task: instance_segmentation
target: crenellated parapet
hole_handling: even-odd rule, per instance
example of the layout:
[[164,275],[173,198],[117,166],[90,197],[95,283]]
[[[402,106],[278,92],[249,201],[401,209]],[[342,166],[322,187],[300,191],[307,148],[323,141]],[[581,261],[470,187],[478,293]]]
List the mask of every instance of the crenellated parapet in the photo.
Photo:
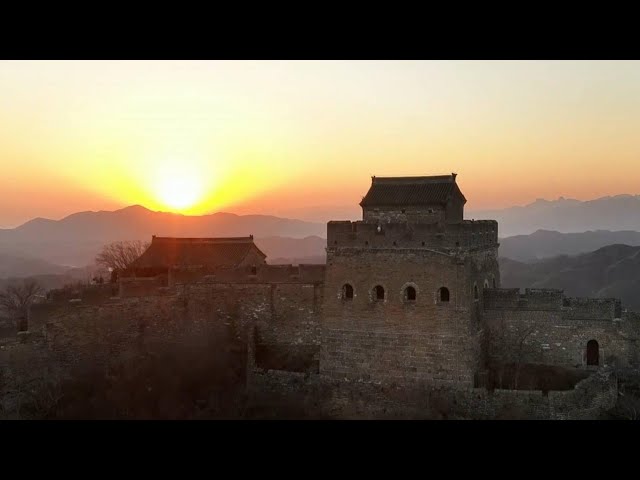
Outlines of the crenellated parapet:
[[607,319],[609,320],[620,319],[622,315],[621,300],[614,298],[589,298],[563,297],[563,317],[567,319],[575,319],[596,320]]
[[563,290],[557,289],[541,289],[527,288],[522,294],[519,288],[491,288],[483,290],[484,310],[490,310],[552,311],[559,312],[564,320],[612,320],[621,318],[622,313],[621,300],[613,298],[581,298],[564,296]]
[[178,284],[199,282],[226,283],[292,283],[321,284],[324,280],[325,264],[275,265],[261,264],[263,265],[228,268],[221,267],[213,268],[171,268],[170,273],[171,284]]
[[524,293],[521,293],[519,288],[490,288],[483,290],[483,298],[485,310],[508,310],[512,309],[527,310],[552,310],[559,311],[562,309],[563,291],[555,289],[525,289]]
[[442,250],[448,250],[498,247],[498,225],[496,220],[466,220],[459,223],[452,224],[438,223],[396,223],[378,224],[359,221],[330,221],[327,225],[327,248],[362,248],[371,249],[382,248],[415,249],[426,248]]

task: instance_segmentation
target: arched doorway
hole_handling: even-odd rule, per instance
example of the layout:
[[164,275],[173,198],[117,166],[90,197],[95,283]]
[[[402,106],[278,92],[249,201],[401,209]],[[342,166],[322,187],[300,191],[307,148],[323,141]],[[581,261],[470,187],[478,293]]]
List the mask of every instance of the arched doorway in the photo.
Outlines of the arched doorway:
[[450,298],[450,294],[448,289],[445,287],[441,287],[439,290],[439,301],[442,302],[449,302]]
[[384,301],[385,297],[385,293],[384,288],[380,285],[378,285],[374,287],[374,299],[377,301]]
[[344,284],[342,290],[342,298],[345,300],[353,300],[354,296],[354,291],[353,286],[349,284]]
[[597,340],[590,340],[587,344],[587,365],[599,365],[599,346]]

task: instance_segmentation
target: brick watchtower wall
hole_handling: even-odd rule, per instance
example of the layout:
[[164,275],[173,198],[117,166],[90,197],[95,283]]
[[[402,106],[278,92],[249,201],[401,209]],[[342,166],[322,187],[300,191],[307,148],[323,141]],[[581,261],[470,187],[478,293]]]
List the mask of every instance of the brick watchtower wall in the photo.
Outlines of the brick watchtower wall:
[[[399,384],[417,382],[437,383],[458,386],[471,386],[482,360],[479,337],[482,293],[485,284],[500,285],[497,258],[497,221],[465,222],[455,224],[424,224],[392,223],[379,225],[363,222],[329,222],[320,362],[320,372],[335,378],[359,379]],[[384,288],[384,300],[377,299],[376,285]],[[415,300],[409,299],[408,288],[415,289]],[[348,298],[346,284],[353,288],[353,298]],[[441,293],[442,286],[448,290],[448,300]]]
[[[565,297],[561,289],[525,289],[524,294],[516,289],[489,289],[484,292],[483,313],[483,324],[488,334],[488,357],[494,364],[516,362],[551,365],[565,367],[630,366],[638,364],[637,344],[640,330],[640,320],[623,311],[619,300],[611,298],[579,298]],[[595,342],[597,354],[593,364],[589,366],[588,351],[589,342]]]

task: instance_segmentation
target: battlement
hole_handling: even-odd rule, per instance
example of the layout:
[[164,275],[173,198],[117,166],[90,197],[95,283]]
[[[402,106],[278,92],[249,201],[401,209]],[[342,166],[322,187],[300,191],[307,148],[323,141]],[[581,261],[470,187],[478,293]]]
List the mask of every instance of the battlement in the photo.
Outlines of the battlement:
[[390,223],[378,224],[361,221],[330,221],[327,225],[327,248],[405,248],[466,249],[498,246],[498,223],[494,220],[466,220],[459,223],[448,224],[444,223]]
[[198,282],[227,283],[295,283],[322,284],[324,280],[325,264],[275,265],[262,264],[262,265],[233,268],[172,268],[170,272],[170,283],[174,284]]
[[500,288],[492,289],[483,289],[484,310],[525,310],[556,311],[561,313],[563,319],[588,320],[612,320],[623,316],[620,299],[610,298],[587,298],[565,297],[562,290],[554,289],[525,289],[525,293],[521,293],[519,288]]
[[483,303],[486,310],[502,309],[543,310],[550,310],[561,311],[563,304],[563,291],[555,289],[534,289],[526,288],[522,294],[519,288],[487,288],[483,290]]
[[613,298],[587,298],[565,297],[563,300],[563,317],[567,319],[586,319],[591,320],[614,319],[621,318],[622,314],[621,300]]

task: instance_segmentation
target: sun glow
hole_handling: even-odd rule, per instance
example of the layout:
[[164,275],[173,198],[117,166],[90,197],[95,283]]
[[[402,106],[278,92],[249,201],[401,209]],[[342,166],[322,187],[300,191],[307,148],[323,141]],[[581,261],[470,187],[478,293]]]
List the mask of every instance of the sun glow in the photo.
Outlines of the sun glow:
[[174,169],[165,169],[160,172],[156,183],[156,193],[160,201],[165,205],[173,210],[184,211],[188,210],[202,200],[203,193],[203,185],[201,179],[195,172],[191,172],[176,168]]

